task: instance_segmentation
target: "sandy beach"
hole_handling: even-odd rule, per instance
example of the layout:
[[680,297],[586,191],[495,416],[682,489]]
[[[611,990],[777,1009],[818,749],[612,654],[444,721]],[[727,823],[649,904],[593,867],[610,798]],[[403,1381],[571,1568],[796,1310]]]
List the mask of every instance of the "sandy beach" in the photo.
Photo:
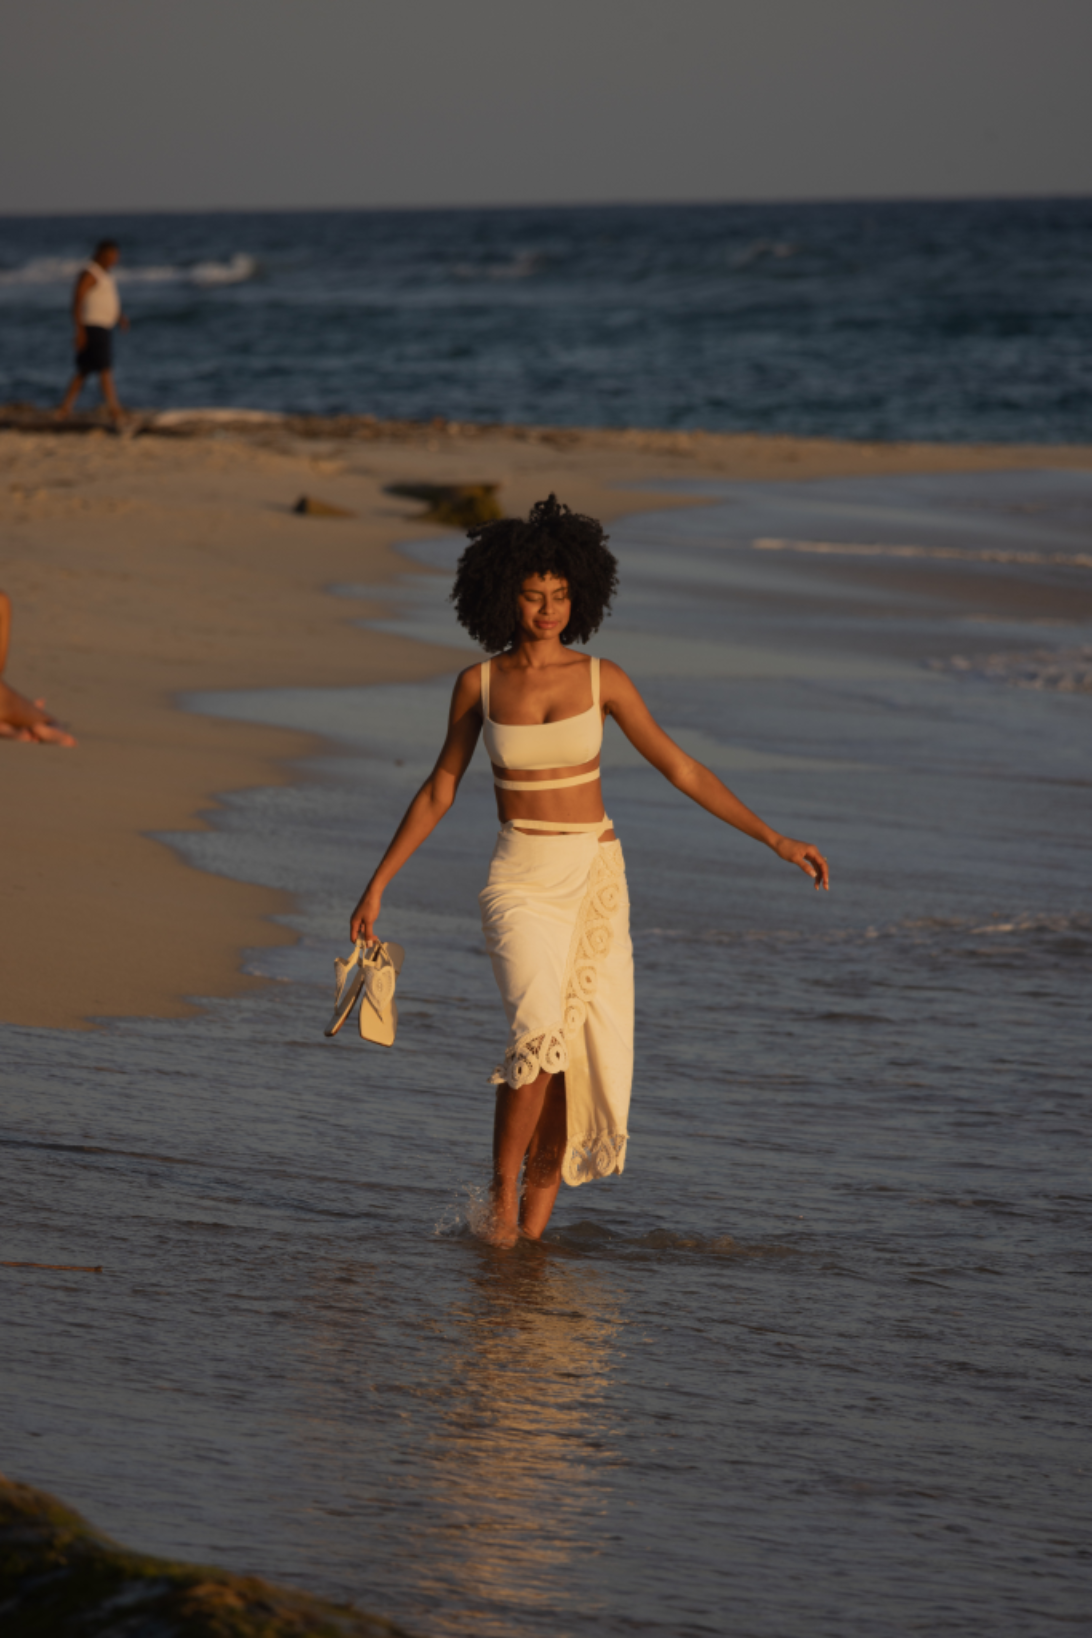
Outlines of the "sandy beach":
[[[155,836],[202,827],[218,793],[284,782],[315,743],[308,736],[198,717],[177,703],[190,690],[366,684],[419,679],[447,671],[472,655],[360,628],[370,606],[329,594],[338,583],[378,585],[414,570],[394,547],[439,532],[416,502],[392,498],[385,486],[400,481],[497,482],[505,511],[522,511],[551,489],[574,507],[608,519],[647,508],[694,503],[662,486],[678,479],[798,480],[839,476],[1092,466],[1092,448],[856,444],[751,436],[400,425],[358,433],[285,424],[209,426],[195,436],[111,437],[8,430],[0,433],[0,585],[14,600],[14,630],[6,680],[27,694],[40,695],[80,739],[72,752],[0,742],[4,829],[0,868],[5,908],[0,1020],[70,1030],[110,1016],[174,1016],[194,1009],[194,998],[231,995],[261,982],[241,972],[242,950],[290,940],[272,917],[290,907],[284,895],[193,870]],[[355,514],[347,518],[300,518],[290,508],[306,492]]]

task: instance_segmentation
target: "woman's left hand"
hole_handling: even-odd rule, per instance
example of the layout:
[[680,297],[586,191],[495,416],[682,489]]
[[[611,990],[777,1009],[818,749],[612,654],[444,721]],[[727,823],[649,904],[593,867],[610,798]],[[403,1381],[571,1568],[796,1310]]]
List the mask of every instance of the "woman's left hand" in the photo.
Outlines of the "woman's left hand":
[[774,850],[780,858],[795,865],[814,880],[816,889],[822,888],[829,891],[829,869],[826,859],[815,846],[781,836],[774,845]]

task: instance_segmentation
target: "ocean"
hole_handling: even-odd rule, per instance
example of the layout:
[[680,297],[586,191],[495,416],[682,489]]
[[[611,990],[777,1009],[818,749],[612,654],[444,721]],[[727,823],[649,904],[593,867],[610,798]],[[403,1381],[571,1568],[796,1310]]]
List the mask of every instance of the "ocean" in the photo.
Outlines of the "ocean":
[[118,341],[117,381],[125,403],[147,409],[241,406],[276,411],[489,422],[757,431],[850,438],[1066,442],[1092,438],[1092,199],[871,203],[53,217],[0,219],[0,401],[53,404],[71,371],[70,288],[79,264],[99,237],[113,233],[122,243],[121,286],[134,328]]
[[[291,890],[296,945],[250,955],[269,987],[180,1021],[126,1020],[83,1035],[1,1027],[0,1205],[7,1259],[104,1264],[102,1276],[2,1270],[4,1469],[55,1490],[127,1544],[267,1575],[358,1602],[437,1638],[899,1638],[908,1633],[1003,1638],[1082,1630],[1092,1616],[1092,1486],[1088,1458],[1092,1115],[1089,1100],[1092,473],[1069,471],[694,486],[700,507],[631,516],[612,527],[623,589],[593,649],[626,665],[662,723],[777,827],[820,844],[833,865],[830,896],[678,796],[607,726],[604,784],[630,872],[639,1001],[630,1157],[623,1177],[563,1192],[546,1241],[498,1253],[469,1229],[487,1177],[493,1070],[506,1036],[475,904],[496,829],[488,767],[479,751],[453,812],[388,892],[381,931],[406,945],[399,1040],[391,1052],[323,1034],[350,907],[441,739],[450,683],[193,696],[189,710],[316,729],[328,745],[287,787],[229,794],[207,831],[164,838],[198,867]],[[419,568],[392,588],[336,587],[342,598],[384,598],[384,627],[446,642],[458,638],[446,596],[460,540],[451,534],[406,549]]]

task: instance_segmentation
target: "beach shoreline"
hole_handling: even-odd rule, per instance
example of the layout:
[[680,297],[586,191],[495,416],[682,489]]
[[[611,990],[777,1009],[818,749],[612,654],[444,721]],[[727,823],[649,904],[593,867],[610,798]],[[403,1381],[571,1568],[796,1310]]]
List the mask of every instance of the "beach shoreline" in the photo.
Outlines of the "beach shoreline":
[[[293,941],[279,917],[291,910],[291,895],[195,870],[158,836],[206,827],[221,794],[296,780],[299,762],[326,745],[313,736],[201,716],[183,705],[188,694],[250,688],[356,686],[424,680],[472,661],[475,650],[426,644],[361,626],[382,604],[332,595],[336,585],[386,586],[422,570],[396,548],[442,532],[411,502],[385,492],[395,482],[496,482],[505,511],[522,512],[548,492],[607,521],[652,508],[701,504],[702,496],[665,488],[682,480],[793,481],[837,477],[1049,468],[1092,468],[1092,446],[857,444],[776,436],[374,422],[368,418],[247,418],[224,413],[138,427],[142,435],[118,440],[89,418],[66,430],[6,417],[0,433],[0,581],[16,611],[7,680],[27,694],[42,695],[80,740],[73,752],[0,742],[4,821],[0,874],[5,905],[0,1020],[29,1027],[83,1029],[112,1016],[176,1016],[199,1009],[199,998],[235,995],[265,982],[240,970],[244,949]],[[307,492],[353,516],[296,517],[291,506]]]

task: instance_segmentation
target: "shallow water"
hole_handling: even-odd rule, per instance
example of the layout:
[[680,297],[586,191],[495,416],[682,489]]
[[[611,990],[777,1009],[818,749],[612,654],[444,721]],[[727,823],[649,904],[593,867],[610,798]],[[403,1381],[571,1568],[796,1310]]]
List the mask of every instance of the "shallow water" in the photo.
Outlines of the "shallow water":
[[[349,1036],[323,1041],[331,962],[356,890],[436,747],[449,684],[205,697],[190,704],[240,717],[323,727],[334,743],[290,788],[229,797],[211,832],[175,839],[195,864],[294,889],[299,944],[253,958],[277,983],[183,1022],[124,1021],[87,1036],[2,1028],[4,1257],[104,1264],[102,1276],[3,1270],[5,1471],[57,1490],[133,1545],[257,1571],[359,1601],[432,1635],[681,1634],[1021,1634],[1081,1629],[1092,1613],[1088,1420],[1090,835],[1089,695],[1060,683],[1059,659],[1092,643],[1089,474],[710,487],[703,508],[633,518],[615,528],[624,592],[595,650],[628,664],[662,721],[775,824],[821,843],[835,869],[830,897],[680,799],[608,729],[606,794],[628,857],[638,973],[638,1062],[626,1176],[564,1193],[547,1244],[493,1252],[466,1228],[485,1175],[493,1068],[505,1031],[475,912],[495,827],[480,753],[452,815],[389,893],[383,931],[407,945],[399,1042],[388,1055]],[[415,575],[393,594],[390,626],[450,637],[445,579]],[[807,544],[955,551],[960,557],[800,550]],[[414,550],[440,568],[459,550],[451,537]]]

